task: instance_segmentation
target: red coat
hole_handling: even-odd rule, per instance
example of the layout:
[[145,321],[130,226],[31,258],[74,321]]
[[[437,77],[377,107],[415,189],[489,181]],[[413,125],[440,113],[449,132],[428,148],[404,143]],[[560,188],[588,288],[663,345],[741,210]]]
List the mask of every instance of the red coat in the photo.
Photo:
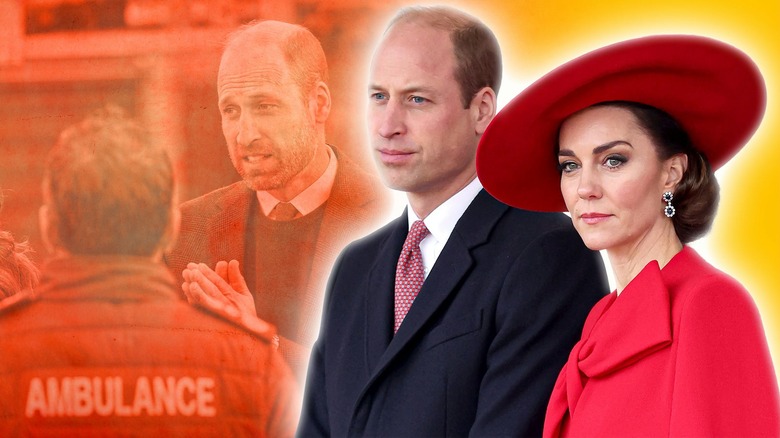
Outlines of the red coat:
[[751,298],[741,285],[704,261],[691,249],[686,247],[661,270],[656,262],[649,263],[618,297],[614,292],[595,305],[585,323],[582,338],[574,347],[556,382],[548,407],[544,428],[544,437],[567,436],[666,436],[780,436],[780,407],[777,382],[759,315]]

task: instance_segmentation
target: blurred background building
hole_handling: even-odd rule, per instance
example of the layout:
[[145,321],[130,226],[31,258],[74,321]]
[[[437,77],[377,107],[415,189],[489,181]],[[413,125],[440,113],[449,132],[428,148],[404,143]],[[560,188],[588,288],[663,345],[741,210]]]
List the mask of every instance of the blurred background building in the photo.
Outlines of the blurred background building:
[[239,179],[229,160],[217,110],[216,77],[222,44],[226,35],[240,25],[255,19],[275,19],[305,25],[319,38],[328,57],[333,108],[328,126],[327,140],[371,170],[363,120],[367,71],[370,53],[387,20],[399,4],[395,1],[329,0],[0,0],[0,190],[6,199],[0,222],[19,239],[28,238],[37,250],[39,262],[43,254],[37,224],[37,210],[41,202],[40,185],[46,154],[63,128],[78,121],[93,110],[108,104],[118,105],[143,122],[155,137],[169,147],[182,185],[180,194],[182,202]]

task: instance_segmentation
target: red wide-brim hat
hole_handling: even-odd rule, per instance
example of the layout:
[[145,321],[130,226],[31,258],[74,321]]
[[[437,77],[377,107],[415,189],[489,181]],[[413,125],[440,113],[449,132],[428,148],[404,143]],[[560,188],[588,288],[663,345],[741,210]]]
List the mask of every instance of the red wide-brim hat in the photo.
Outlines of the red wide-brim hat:
[[477,173],[485,189],[500,201],[519,208],[538,211],[565,211],[566,207],[560,191],[560,174],[557,167],[557,149],[559,128],[566,118],[587,107],[605,101],[630,101],[650,105],[666,112],[676,119],[688,133],[695,147],[706,156],[714,170],[724,164],[746,143],[758,127],[766,107],[766,93],[763,78],[752,60],[738,49],[714,39],[687,35],[663,35],[633,39],[592,51],[557,68],[526,88],[499,112],[483,134],[477,153]]

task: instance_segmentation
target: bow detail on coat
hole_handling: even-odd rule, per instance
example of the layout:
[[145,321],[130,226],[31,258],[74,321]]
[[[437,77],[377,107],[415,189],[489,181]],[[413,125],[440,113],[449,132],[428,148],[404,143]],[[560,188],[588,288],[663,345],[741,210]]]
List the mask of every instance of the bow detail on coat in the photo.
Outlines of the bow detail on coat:
[[584,326],[582,339],[574,346],[557,380],[548,406],[544,436],[559,436],[567,416],[575,417],[577,404],[588,380],[613,373],[671,344],[671,309],[669,292],[663,281],[658,263],[653,260],[634,278],[619,296],[614,292],[601,299],[591,311]]

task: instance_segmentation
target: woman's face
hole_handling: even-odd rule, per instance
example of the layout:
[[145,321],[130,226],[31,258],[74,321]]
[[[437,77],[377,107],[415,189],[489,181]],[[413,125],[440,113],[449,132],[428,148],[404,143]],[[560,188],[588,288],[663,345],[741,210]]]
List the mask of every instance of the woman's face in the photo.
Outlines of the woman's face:
[[560,148],[558,158],[561,170],[561,191],[575,227],[588,247],[594,250],[631,250],[637,248],[642,242],[659,237],[659,231],[670,225],[663,212],[662,192],[671,189],[679,178],[669,160],[662,162],[658,157],[651,139],[640,127],[634,115],[624,108],[605,106],[589,108],[577,113],[565,120],[561,127],[559,141]]

